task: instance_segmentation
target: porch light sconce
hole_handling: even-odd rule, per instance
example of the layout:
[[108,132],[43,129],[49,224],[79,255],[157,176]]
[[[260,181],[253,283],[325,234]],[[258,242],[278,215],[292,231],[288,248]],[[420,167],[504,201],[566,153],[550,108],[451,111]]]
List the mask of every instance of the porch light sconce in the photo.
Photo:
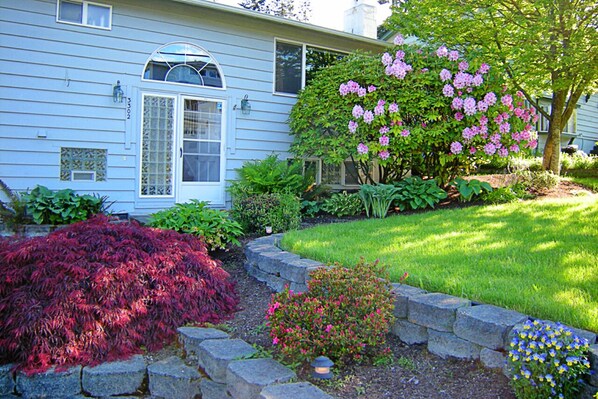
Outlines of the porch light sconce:
[[123,103],[124,97],[124,92],[121,87],[119,79],[114,87],[113,85],[113,101],[116,103]]
[[250,104],[248,99],[248,95],[245,95],[243,99],[241,101],[241,110],[243,115],[249,115],[251,111],[251,104]]
[[330,369],[334,364],[328,357],[324,356],[320,356],[315,358],[311,365],[314,369],[313,374],[312,372],[312,377],[316,379],[330,379],[334,376]]

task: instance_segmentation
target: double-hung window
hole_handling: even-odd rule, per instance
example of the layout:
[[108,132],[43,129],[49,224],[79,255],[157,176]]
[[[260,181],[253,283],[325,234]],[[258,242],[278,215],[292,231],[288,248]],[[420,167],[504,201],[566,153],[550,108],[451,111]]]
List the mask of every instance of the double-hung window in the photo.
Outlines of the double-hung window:
[[57,21],[63,23],[73,24],[97,28],[104,29],[111,29],[112,6],[85,1],[67,0],[58,0],[57,7]]
[[316,184],[323,184],[331,186],[333,188],[348,188],[360,186],[358,175],[359,174],[363,181],[366,177],[359,173],[354,164],[351,160],[346,160],[340,164],[328,164],[317,158],[309,158],[303,160],[303,175]]
[[275,93],[295,95],[302,88],[312,79],[317,71],[343,58],[347,54],[337,51],[294,42],[289,42],[277,40],[275,44],[275,85],[274,89]]

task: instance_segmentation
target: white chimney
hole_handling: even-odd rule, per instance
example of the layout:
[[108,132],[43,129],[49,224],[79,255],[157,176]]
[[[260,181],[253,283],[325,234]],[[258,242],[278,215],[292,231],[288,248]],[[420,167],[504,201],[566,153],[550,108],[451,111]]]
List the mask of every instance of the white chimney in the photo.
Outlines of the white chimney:
[[351,0],[353,5],[351,8],[345,11],[344,20],[344,31],[346,32],[373,38],[377,38],[376,7],[367,0]]

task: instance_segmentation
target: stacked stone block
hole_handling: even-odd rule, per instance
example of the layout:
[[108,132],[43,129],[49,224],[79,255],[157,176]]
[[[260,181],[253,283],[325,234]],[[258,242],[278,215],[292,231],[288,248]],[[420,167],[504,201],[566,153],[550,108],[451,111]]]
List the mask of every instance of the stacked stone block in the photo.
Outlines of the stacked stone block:
[[321,263],[308,259],[300,258],[299,256],[286,251],[282,251],[278,246],[282,235],[278,234],[259,238],[247,244],[245,248],[245,252],[246,258],[245,267],[248,273],[258,280],[264,282],[272,289],[277,292],[282,291],[286,285],[292,290],[296,292],[305,292],[307,289],[307,282],[311,271],[323,266]]

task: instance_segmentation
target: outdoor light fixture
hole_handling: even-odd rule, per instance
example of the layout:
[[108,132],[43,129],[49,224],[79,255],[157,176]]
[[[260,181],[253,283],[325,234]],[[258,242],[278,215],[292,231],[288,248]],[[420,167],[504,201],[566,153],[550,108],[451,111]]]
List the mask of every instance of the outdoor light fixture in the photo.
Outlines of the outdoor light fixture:
[[331,379],[334,374],[329,370],[334,364],[328,357],[324,356],[320,356],[315,358],[311,365],[314,369],[314,371],[311,376],[316,379]]
[[116,103],[123,103],[124,95],[124,93],[121,87],[119,79],[116,84],[113,88],[113,101]]
[[248,95],[245,95],[243,99],[241,101],[241,110],[243,115],[249,115],[251,111],[251,104],[250,104],[248,99]]

